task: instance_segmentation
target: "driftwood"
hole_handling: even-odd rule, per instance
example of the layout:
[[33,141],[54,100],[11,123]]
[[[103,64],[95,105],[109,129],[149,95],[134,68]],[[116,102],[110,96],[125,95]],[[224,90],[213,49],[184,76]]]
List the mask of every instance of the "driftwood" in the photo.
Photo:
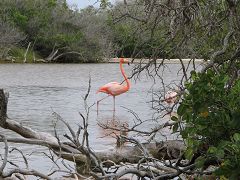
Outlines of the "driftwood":
[[[185,148],[185,147],[182,141],[172,140],[171,140],[159,143],[152,143],[142,144],[151,156],[152,157],[158,159],[175,159],[179,158]],[[125,162],[132,163],[136,163],[142,159],[143,157],[143,151],[137,146],[124,146],[119,148],[115,148],[111,150],[100,152],[95,153],[100,157],[102,161],[110,160],[115,162],[116,163]]]
[[[72,138],[66,135],[66,137],[71,141],[64,142],[57,137],[45,132],[39,132],[32,129],[24,126],[16,121],[8,118],[7,115],[7,105],[8,99],[5,95],[3,90],[0,88],[0,125],[2,128],[11,130],[16,133],[22,136],[21,138],[11,138],[7,137],[3,138],[0,137],[1,141],[7,140],[7,142],[21,143],[39,145],[47,147],[51,149],[58,155],[65,159],[73,161],[80,167],[80,173],[87,173],[88,169],[86,165],[89,159],[94,162],[93,164],[99,164],[98,161],[105,162],[113,162],[117,164],[122,162],[135,163],[139,162],[147,153],[147,158],[164,159],[176,159],[180,157],[185,147],[182,141],[169,141],[158,143],[153,143],[141,144],[144,149],[137,146],[123,146],[119,148],[114,148],[107,151],[91,152],[91,150],[87,147],[82,146],[77,139],[69,124],[65,121],[64,123],[70,131]],[[108,165],[103,163],[103,165],[107,167]]]
[[25,52],[24,57],[23,63],[26,63],[27,61],[27,56],[29,49],[31,45],[31,43],[30,41]]
[[59,54],[58,55],[59,50],[58,49],[55,51],[51,52],[51,54],[47,57],[44,59],[35,59],[34,62],[48,63],[55,62],[60,58],[67,55],[71,54],[73,55],[77,55],[82,57],[82,54],[78,52],[74,51],[66,52]]
[[[41,62],[55,62],[61,57],[71,54],[79,56],[83,57],[82,56],[82,54],[78,52],[75,51],[65,52],[59,54],[59,50],[61,49],[57,49],[55,51],[55,44],[54,46],[51,53],[50,53],[48,57],[47,57]],[[60,48],[62,49],[64,48]]]

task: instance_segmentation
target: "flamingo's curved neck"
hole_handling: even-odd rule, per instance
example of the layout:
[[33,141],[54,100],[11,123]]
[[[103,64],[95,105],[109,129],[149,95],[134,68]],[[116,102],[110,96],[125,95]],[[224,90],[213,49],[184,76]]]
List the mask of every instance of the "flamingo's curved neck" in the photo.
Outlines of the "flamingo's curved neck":
[[126,76],[123,68],[122,62],[120,62],[120,69],[125,81],[126,81],[127,85],[127,87],[126,85],[127,91],[130,87],[130,82]]

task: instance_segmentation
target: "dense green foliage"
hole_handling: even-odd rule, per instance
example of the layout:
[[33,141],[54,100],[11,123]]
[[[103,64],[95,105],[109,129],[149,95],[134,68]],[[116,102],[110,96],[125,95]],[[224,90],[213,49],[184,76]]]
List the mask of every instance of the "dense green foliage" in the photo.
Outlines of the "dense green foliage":
[[[38,0],[33,1],[29,0],[14,0],[10,1],[4,0],[0,2],[0,21],[6,29],[1,30],[2,35],[6,31],[9,26],[17,36],[9,35],[4,35],[8,41],[5,51],[10,52],[8,48],[17,47],[26,49],[30,41],[31,43],[30,49],[37,55],[52,62],[95,62],[107,57],[113,57],[118,56],[144,58],[176,58],[181,57],[188,58],[195,57],[208,59],[221,42],[228,29],[228,22],[224,17],[229,14],[226,3],[219,1],[205,3],[203,0],[197,7],[194,3],[189,7],[188,16],[193,18],[188,23],[184,16],[175,17],[170,13],[168,8],[157,6],[151,8],[152,14],[149,8],[145,1],[129,1],[126,8],[125,4],[120,2],[114,6],[110,6],[108,1],[101,1],[101,9],[96,9],[91,6],[80,10],[68,6],[65,0],[48,0],[44,1]],[[7,44],[0,39],[0,45]],[[58,50],[54,57],[51,57],[52,53]],[[217,23],[222,17],[221,26]],[[212,21],[217,21],[213,25]],[[2,56],[6,54],[1,52]]]
[[198,157],[196,163],[200,168],[210,161],[214,160],[216,164],[220,164],[220,168],[216,172],[217,175],[223,175],[234,180],[239,176],[240,150],[239,152],[240,142],[240,122],[239,124],[240,116],[240,79],[235,80],[230,88],[228,85],[230,78],[224,71],[217,75],[213,70],[209,70],[205,73],[200,73],[192,72],[191,77],[191,81],[186,84],[187,93],[184,94],[184,99],[178,109],[178,114],[181,118],[181,122],[186,123],[181,133],[182,137],[187,141],[187,149],[185,154],[188,159],[192,159],[195,154]]
[[[30,48],[43,58],[47,58],[53,50],[59,50],[57,55],[64,54],[59,58],[55,60],[59,62],[69,62],[96,61],[104,57],[106,52],[106,46],[111,46],[111,40],[110,42],[111,32],[105,27],[106,21],[106,13],[104,10],[99,12],[92,7],[87,8],[83,10],[71,9],[67,4],[65,0],[45,0],[47,1],[37,0],[34,1],[30,0],[16,0],[10,1],[4,0],[0,2],[0,19],[4,24],[8,24],[16,29],[17,32],[21,32],[22,37],[17,39],[13,42],[9,42],[8,48],[12,48],[13,46],[26,49],[30,41],[32,43]],[[1,45],[3,43],[0,39]]]
[[202,15],[198,14],[186,27],[193,27],[188,32],[191,36],[185,36],[187,40],[184,47],[188,47],[193,56],[199,54],[206,59],[210,59],[211,65],[207,66],[202,72],[192,71],[190,79],[185,82],[183,96],[177,111],[178,116],[172,119],[179,122],[174,129],[175,131],[179,130],[187,146],[185,157],[194,162],[197,168],[206,169],[209,165],[213,165],[217,167],[214,173],[217,176],[223,178],[238,179],[240,175],[240,153],[239,149],[240,145],[240,83],[239,36],[240,30],[237,18],[239,15],[240,7],[239,3],[235,3],[231,1],[201,1],[199,8]]
[[[97,9],[91,6],[81,10],[68,6],[65,0],[48,0],[44,1],[40,0],[11,0],[13,1],[4,0],[0,2],[0,22],[6,27],[10,27],[18,37],[5,35],[8,42],[0,52],[2,59],[5,54],[1,51],[10,52],[11,47],[27,48],[30,41],[31,43],[30,49],[38,56],[51,62],[95,62],[105,58],[118,56],[144,58],[176,58],[180,57],[189,58],[193,56],[200,58],[207,58],[221,41],[227,30],[227,24],[223,24],[222,28],[209,29],[209,26],[203,26],[207,19],[211,22],[216,17],[209,18],[213,13],[220,18],[226,14],[226,4],[220,3],[215,7],[215,2],[200,6],[203,12],[202,16],[187,23],[182,26],[181,23],[186,20],[182,17],[178,17],[172,22],[173,15],[169,14],[169,9],[157,6],[150,10],[145,1],[129,1],[126,8],[125,4],[121,2],[112,7],[108,1],[101,1],[101,8]],[[193,4],[189,12],[189,16],[197,16],[197,12],[191,12],[198,8]],[[1,29],[1,33],[8,31],[7,29]],[[0,39],[0,44],[3,45],[5,41]],[[56,50],[57,52],[54,57],[51,56]],[[21,56],[15,58],[21,61]]]

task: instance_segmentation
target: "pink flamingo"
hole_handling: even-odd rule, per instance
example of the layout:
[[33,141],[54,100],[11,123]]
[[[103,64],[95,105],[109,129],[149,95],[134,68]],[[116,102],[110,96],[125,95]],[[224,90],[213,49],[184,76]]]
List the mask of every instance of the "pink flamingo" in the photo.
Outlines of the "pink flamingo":
[[169,91],[166,93],[164,101],[169,104],[171,104],[175,103],[177,99],[177,94],[178,96],[177,92],[173,91],[169,90],[171,91]]
[[173,111],[173,107],[172,106],[176,103],[178,94],[176,91],[169,90],[165,95],[163,102],[166,102],[170,108],[171,105],[171,108],[170,109],[166,108],[167,114],[165,115],[169,114],[171,118],[173,116],[178,116],[175,114],[177,113]]
[[113,98],[114,104],[114,109],[113,109],[115,112],[115,96],[117,96],[124,93],[128,91],[130,87],[130,82],[126,76],[124,70],[122,66],[123,63],[128,63],[129,65],[129,61],[123,58],[120,58],[120,69],[125,81],[126,81],[126,85],[121,84],[117,82],[111,82],[104,85],[100,87],[97,93],[100,92],[108,94],[108,96],[103,98],[98,101],[97,102],[97,113],[98,111],[99,102],[110,96],[114,97]]

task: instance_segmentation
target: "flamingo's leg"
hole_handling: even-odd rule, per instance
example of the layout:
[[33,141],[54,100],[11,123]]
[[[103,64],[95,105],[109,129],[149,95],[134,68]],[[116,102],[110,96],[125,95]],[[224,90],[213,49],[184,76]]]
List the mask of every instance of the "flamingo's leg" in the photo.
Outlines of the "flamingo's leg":
[[113,96],[114,106],[113,110],[115,113],[115,96]]
[[110,96],[112,95],[109,95],[97,101],[97,113],[98,115],[99,104],[100,102]]

